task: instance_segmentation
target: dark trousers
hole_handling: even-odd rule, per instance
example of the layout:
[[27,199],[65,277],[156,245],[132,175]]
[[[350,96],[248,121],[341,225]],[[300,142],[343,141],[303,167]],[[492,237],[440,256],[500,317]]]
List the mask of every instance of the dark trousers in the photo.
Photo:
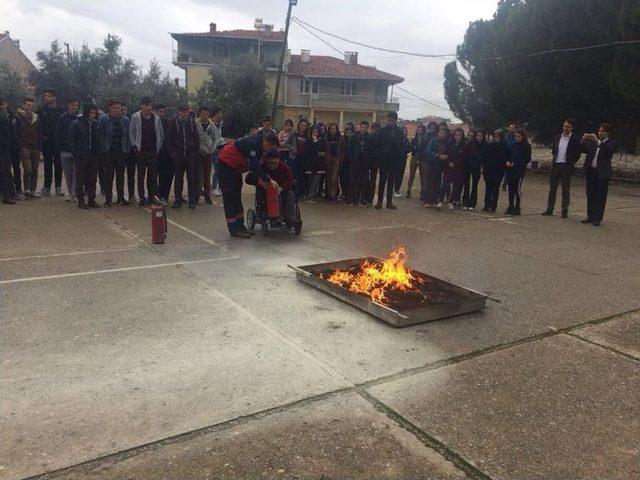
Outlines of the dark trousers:
[[135,194],[135,188],[136,184],[135,180],[136,166],[136,153],[132,150],[127,154],[125,154],[125,161],[127,177],[127,188],[128,197],[131,201]]
[[197,157],[196,166],[196,191],[199,196],[201,192],[204,194],[204,198],[210,198],[211,194],[211,187],[212,155],[199,153]]
[[350,170],[350,184],[349,189],[350,195],[348,199],[351,203],[367,203],[368,201],[369,171],[367,163],[360,163],[352,164]]
[[424,162],[423,171],[424,179],[423,183],[424,189],[423,201],[427,204],[435,204],[442,200],[442,166]]
[[340,166],[339,173],[339,179],[340,195],[345,199],[350,198],[350,171],[352,167],[351,163],[344,160]]
[[484,208],[488,210],[495,211],[497,208],[500,190],[500,186],[504,175],[494,176],[484,174],[485,188],[485,193]]
[[391,168],[381,168],[379,172],[380,177],[378,186],[377,199],[377,204],[382,204],[383,199],[384,197],[385,187],[386,185],[386,204],[390,206],[393,202],[393,198],[395,179],[395,172],[392,166]]
[[14,181],[11,172],[11,159],[9,155],[4,155],[0,154],[0,190],[3,200],[7,200],[15,197]]
[[16,193],[23,193],[22,185],[21,160],[19,155],[13,155],[11,159],[12,168],[13,172],[13,178],[14,186]]
[[[309,188],[308,177],[304,163],[302,158],[298,157],[298,158],[290,160],[290,166],[292,169],[295,178],[296,186],[296,194],[299,196],[306,196],[308,192]],[[222,170],[222,162],[218,161],[218,170]],[[220,184],[220,177],[218,174],[218,181]]]
[[400,192],[400,191],[404,177],[406,166],[407,161],[407,157],[405,155],[399,163],[397,170],[394,175],[394,192]]
[[78,154],[74,157],[76,165],[76,194],[79,204],[85,204],[85,194],[90,203],[95,203],[97,175],[99,163],[99,156],[95,154]]
[[107,201],[111,201],[113,196],[113,181],[115,175],[116,185],[117,199],[120,200],[124,198],[124,176],[126,165],[125,155],[121,151],[105,153],[102,158],[102,168],[104,180],[102,187]]
[[550,175],[550,189],[548,197],[547,209],[552,212],[555,207],[558,186],[561,185],[562,193],[562,211],[567,213],[570,202],[570,195],[571,179],[574,168],[566,164],[556,164],[553,165]]
[[463,192],[463,199],[462,201],[463,207],[475,208],[477,204],[478,185],[480,178],[480,168],[474,169],[465,167],[465,182]]
[[507,175],[506,178],[508,187],[509,207],[511,209],[515,209],[519,210],[521,207],[521,200],[522,196],[521,187],[524,179],[524,175]]
[[60,156],[60,152],[57,151],[53,145],[48,145],[44,144],[42,152],[44,161],[44,186],[47,190],[51,188],[53,176],[56,182],[54,184],[56,188],[61,188],[62,178],[62,168]]
[[423,177],[423,163],[421,159],[416,158],[412,155],[409,166],[409,175],[407,189],[407,193],[409,197],[414,183],[417,171],[420,183],[420,199],[422,200],[423,189],[422,185]]
[[588,219],[594,222],[601,222],[603,218],[608,194],[609,179],[599,179],[592,168],[588,166],[586,177],[587,212]]
[[368,173],[368,194],[367,203],[372,204],[375,194],[376,190],[376,186],[378,174],[378,166],[369,166]]
[[244,211],[241,198],[242,180],[242,174],[238,171],[222,162],[219,162],[219,180],[222,193],[223,205],[228,228],[231,234],[241,229],[244,224]]
[[180,155],[173,158],[174,173],[175,177],[174,182],[174,194],[176,201],[181,201],[185,174],[186,172],[189,203],[191,204],[195,204],[198,197],[198,193],[196,189],[196,175],[195,171],[196,163],[196,155],[188,155],[184,156]]
[[447,182],[443,182],[443,188],[444,192],[443,199],[447,199],[451,203],[455,205],[461,205],[461,198],[464,185],[460,183]]
[[167,152],[162,149],[158,156],[158,187],[159,197],[165,200],[169,199],[170,192],[174,177],[174,166],[172,160]]
[[150,199],[157,195],[157,171],[158,157],[157,153],[153,152],[139,151],[136,156],[136,164],[138,176],[137,180],[138,192],[139,197],[141,198],[145,197],[145,176],[148,198]]

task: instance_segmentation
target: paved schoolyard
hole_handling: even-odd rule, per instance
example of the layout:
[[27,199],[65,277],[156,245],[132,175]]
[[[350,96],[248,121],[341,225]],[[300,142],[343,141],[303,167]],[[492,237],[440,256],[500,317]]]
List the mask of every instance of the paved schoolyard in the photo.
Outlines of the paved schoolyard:
[[[547,177],[533,174],[525,180],[523,217],[427,210],[401,198],[398,211],[303,204],[304,235],[232,240],[226,235],[221,205],[169,212],[169,237],[166,245],[151,246],[149,213],[134,206],[84,212],[58,198],[27,201],[15,207],[0,206],[0,351],[1,358],[0,479],[17,479],[49,473],[42,478],[87,479],[383,478],[406,479],[636,479],[640,477],[640,186],[613,184],[604,225],[600,229],[579,224],[585,209],[583,181],[576,178],[570,219],[543,218]],[[384,256],[398,244],[407,247],[410,266],[491,295],[484,312],[402,329],[394,328],[297,281],[287,266],[371,255]]]

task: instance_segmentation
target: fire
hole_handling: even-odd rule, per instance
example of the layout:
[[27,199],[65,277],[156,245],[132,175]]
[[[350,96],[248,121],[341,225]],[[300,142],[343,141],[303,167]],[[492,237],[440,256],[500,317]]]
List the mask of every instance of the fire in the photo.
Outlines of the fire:
[[420,280],[415,278],[406,266],[406,249],[399,247],[390,253],[389,257],[380,264],[366,261],[357,269],[343,270],[335,270],[323,279],[341,286],[353,292],[369,296],[375,302],[383,304],[387,303],[388,291],[393,290],[405,292],[410,291],[419,291]]

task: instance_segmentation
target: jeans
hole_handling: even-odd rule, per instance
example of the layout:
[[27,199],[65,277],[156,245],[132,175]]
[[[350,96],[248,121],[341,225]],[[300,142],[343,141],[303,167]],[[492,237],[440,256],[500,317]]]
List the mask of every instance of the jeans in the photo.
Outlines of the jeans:
[[501,182],[503,177],[501,174],[499,177],[484,174],[484,177],[486,190],[485,193],[485,197],[484,208],[491,211],[495,211],[497,208]]
[[126,166],[125,163],[125,155],[120,151],[104,153],[102,169],[104,177],[103,187],[107,202],[108,201],[112,201],[113,189],[114,171],[115,173],[117,197],[121,201],[124,197],[124,174]]
[[508,187],[509,205],[509,209],[515,209],[519,210],[521,207],[521,199],[522,197],[521,188],[524,177],[524,175],[508,175],[504,178],[506,178]]
[[190,155],[183,156],[181,155],[173,158],[174,172],[174,194],[176,201],[181,202],[182,197],[184,178],[186,172],[187,181],[189,204],[195,204],[198,197],[198,193],[196,190],[196,159],[197,155]]
[[64,151],[60,153],[61,163],[67,189],[68,195],[76,195],[76,171],[74,158],[72,153]]
[[479,166],[477,169],[465,167],[465,181],[463,193],[463,199],[462,201],[463,207],[475,208],[477,204],[478,185],[480,178],[481,173]]
[[395,172],[392,166],[391,168],[381,168],[379,174],[380,172],[380,177],[379,181],[377,197],[377,204],[382,205],[385,189],[386,185],[386,204],[391,206],[393,202],[393,198],[395,179]]
[[423,172],[424,178],[423,185],[424,191],[423,200],[425,204],[435,204],[442,200],[442,166],[437,164],[429,163],[425,162],[423,166]]
[[76,182],[76,193],[79,204],[85,204],[85,194],[90,204],[95,202],[97,175],[99,163],[99,157],[94,154],[80,154],[75,157],[76,167],[76,173],[77,177]]

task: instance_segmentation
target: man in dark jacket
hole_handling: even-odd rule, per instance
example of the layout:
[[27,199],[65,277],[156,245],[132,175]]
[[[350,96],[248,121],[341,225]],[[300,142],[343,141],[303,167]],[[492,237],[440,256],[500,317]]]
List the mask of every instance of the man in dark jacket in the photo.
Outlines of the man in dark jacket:
[[96,190],[97,174],[101,151],[101,135],[99,123],[97,119],[98,109],[96,105],[88,104],[83,107],[83,115],[72,122],[69,135],[69,141],[76,166],[76,192],[79,209],[98,208],[95,198]]
[[552,149],[553,159],[553,163],[550,178],[550,189],[548,199],[547,208],[542,215],[548,216],[552,215],[555,207],[558,186],[560,183],[562,190],[562,218],[567,218],[570,201],[570,194],[571,178],[574,171],[575,165],[581,155],[580,138],[573,131],[575,127],[575,121],[572,119],[566,119],[563,124],[563,132],[555,137]]
[[[172,161],[166,147],[166,141],[165,143],[158,153],[158,192],[161,202],[164,206],[168,203],[169,195],[174,177],[174,169]],[[160,120],[164,132],[168,131],[169,125],[169,120],[166,116],[166,106],[161,103],[154,103],[153,108],[153,112]]]
[[196,161],[199,150],[199,135],[194,121],[189,114],[189,108],[186,106],[179,106],[177,115],[169,121],[166,133],[165,147],[173,162],[175,179],[174,180],[174,192],[175,200],[171,208],[180,208],[182,204],[182,194],[185,172],[187,177],[188,195],[188,207],[192,209],[195,208],[197,199],[195,169]]
[[129,205],[129,201],[124,198],[124,176],[126,165],[126,156],[130,150],[129,135],[129,119],[122,116],[122,103],[116,99],[109,101],[109,114],[100,118],[100,128],[102,136],[102,158],[103,164],[105,200],[104,207],[108,208],[112,206],[113,185],[114,173],[116,180],[117,204],[122,205]]
[[380,168],[380,178],[379,182],[376,209],[381,209],[382,207],[385,189],[385,184],[387,189],[386,202],[386,208],[391,209],[397,209],[393,203],[393,198],[395,181],[395,177],[398,172],[399,166],[405,154],[404,136],[402,130],[397,124],[398,116],[396,112],[390,112],[387,116],[387,125],[380,132],[380,145],[381,149]]
[[606,123],[602,123],[599,128],[597,136],[593,134],[586,134],[582,140],[582,151],[586,152],[585,166],[587,205],[587,218],[581,221],[586,224],[590,223],[594,226],[600,226],[602,221],[605,209],[608,191],[609,182],[612,175],[612,168],[611,161],[616,148],[616,142],[610,138],[611,126]]
[[63,171],[62,170],[60,154],[56,147],[55,136],[55,131],[58,118],[64,112],[64,108],[59,107],[56,102],[56,95],[54,90],[48,88],[43,91],[43,103],[37,111],[41,122],[42,140],[42,153],[44,161],[44,185],[40,192],[42,196],[51,196],[52,177],[55,177],[55,192],[56,196],[63,196],[61,187]]
[[370,127],[369,132],[365,155],[368,165],[368,193],[367,204],[369,205],[373,204],[373,201],[376,190],[376,186],[379,168],[380,168],[380,160],[381,154],[380,149],[381,145],[380,140],[380,135],[381,125],[377,122],[373,122]]
[[7,109],[7,102],[2,98],[0,98],[0,192],[2,196],[2,200],[4,204],[16,204],[16,197],[11,169],[12,163],[11,150],[13,139],[13,135]]
[[38,114],[33,111],[35,101],[33,97],[24,97],[22,101],[22,108],[18,110],[14,119],[14,133],[23,169],[25,197],[38,198],[42,196],[36,191],[38,178],[38,173],[42,144],[42,135],[41,124]]
[[59,153],[68,193],[67,201],[76,201],[76,187],[75,164],[72,152],[72,147],[69,141],[70,130],[72,122],[78,118],[78,101],[72,100],[66,103],[66,112],[60,115],[56,124],[55,137],[56,149]]

